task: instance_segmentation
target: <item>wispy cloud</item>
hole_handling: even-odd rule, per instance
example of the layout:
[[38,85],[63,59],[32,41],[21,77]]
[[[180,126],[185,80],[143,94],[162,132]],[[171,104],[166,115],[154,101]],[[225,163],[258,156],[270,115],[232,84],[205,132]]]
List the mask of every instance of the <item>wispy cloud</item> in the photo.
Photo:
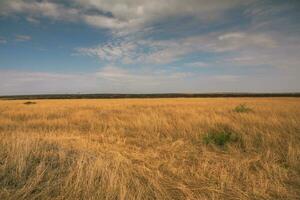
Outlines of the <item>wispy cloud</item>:
[[28,41],[31,40],[31,36],[27,35],[16,35],[15,37],[15,41],[20,42]]
[[225,74],[204,74],[200,72],[184,72],[171,68],[163,70],[161,69],[145,68],[137,70],[108,65],[92,73],[59,73],[31,71],[0,70],[0,95],[19,94],[39,94],[62,93],[75,93],[79,92],[88,93],[94,92],[105,93],[109,92],[116,93],[141,93],[164,92],[232,92],[248,91],[249,92],[262,92],[295,91],[300,89],[297,83],[297,73],[280,70],[282,71],[263,72],[269,75],[262,74]]
[[0,70],[0,95],[19,94],[39,94],[62,93],[75,93],[79,91],[84,91],[89,92],[97,89],[97,85],[95,76],[91,74],[62,73],[44,72],[32,71]]
[[198,62],[194,62],[186,63],[185,66],[192,67],[205,67],[209,66],[209,63],[205,62],[197,61]]
[[80,54],[98,57],[99,59],[109,61],[120,61],[126,63],[162,64],[171,63],[179,60],[189,53],[194,53],[209,52],[220,53],[238,51],[245,49],[258,49],[256,48],[264,49],[275,48],[277,44],[275,40],[270,35],[258,33],[234,32],[232,33],[212,33],[207,35],[193,36],[187,37],[180,39],[158,40],[129,40],[126,38],[117,42],[112,42],[94,47],[78,48],[74,50]]
[[95,47],[79,48],[75,49],[75,51],[81,54],[91,56],[95,56],[101,59],[101,60],[114,61],[121,59],[128,59],[133,57],[135,52],[138,47],[137,43],[132,41],[128,41],[116,40],[117,41],[110,42],[106,44],[97,46]]
[[26,20],[31,23],[34,24],[38,24],[41,22],[39,20],[33,17],[29,16],[30,17],[26,17]]
[[[243,1],[231,0],[216,1],[198,0],[190,0],[184,1],[178,0],[164,1],[156,0],[150,1],[142,0],[122,1],[124,0],[108,1],[91,0],[87,1],[83,0],[70,0],[67,5],[56,1],[40,1],[36,0],[28,1],[23,0],[11,1],[3,0],[0,4],[0,14],[5,15],[11,15],[21,13],[27,14],[32,17],[46,17],[55,20],[75,21],[84,22],[92,26],[111,29],[128,29],[137,30],[137,27],[143,27],[169,17],[179,17],[190,16],[196,20],[205,21],[213,21],[222,17],[230,10],[239,6],[245,5],[249,4]],[[92,10],[98,12],[89,12]]]
[[[220,1],[204,0],[170,0],[166,1],[156,0],[132,0],[128,1],[120,0],[73,0],[67,1],[49,0],[45,1],[35,0],[1,0],[0,5],[0,17],[6,15],[5,19],[15,16],[20,16],[27,21],[26,25],[38,24],[49,29],[55,26],[57,22],[72,23],[72,28],[79,24],[87,24],[89,33],[78,31],[82,35],[77,43],[71,43],[78,45],[72,52],[64,52],[83,57],[75,58],[82,61],[98,59],[99,69],[92,72],[80,74],[72,73],[67,74],[32,72],[1,71],[0,80],[0,88],[7,91],[11,88],[19,88],[37,91],[54,91],[56,86],[62,85],[72,91],[77,90],[107,92],[134,91],[138,92],[145,91],[205,91],[226,91],[232,89],[238,90],[251,88],[260,89],[259,84],[266,85],[265,89],[289,89],[289,85],[293,85],[293,89],[298,89],[299,81],[296,80],[300,73],[300,44],[299,40],[300,26],[296,20],[299,16],[299,4],[295,5],[292,1],[267,1],[251,0],[247,1],[239,0],[224,0]],[[0,38],[0,43],[4,44],[9,40],[21,42],[32,40],[30,35],[12,35],[12,38]],[[52,51],[52,45],[47,46],[46,41],[45,44],[36,44]],[[285,83],[281,86],[275,79]],[[77,64],[75,70],[82,69]],[[92,35],[88,40],[82,38]],[[97,38],[94,42],[90,38]],[[48,27],[49,20],[52,25]],[[9,44],[1,46],[6,48]],[[68,62],[67,58],[63,61]]]
[[175,83],[182,82],[186,77],[191,76],[191,74],[175,71],[153,70],[142,69],[137,71],[135,70],[127,70],[114,66],[106,66],[93,73],[58,73],[46,72],[26,71],[4,70],[0,70],[0,95],[7,94],[43,93],[67,93],[71,92],[75,93],[79,91],[84,92],[127,92],[129,91],[143,93],[145,88],[155,91],[158,85],[166,85],[166,87],[162,87],[162,91],[167,91],[167,86],[174,85]]
[[187,72],[181,72],[169,70],[155,70],[151,68],[147,70],[148,69],[130,70],[126,70],[123,68],[110,65],[103,67],[101,70],[96,73],[98,77],[100,77],[114,81],[121,82],[136,82],[136,84],[141,84],[141,82],[146,82],[149,84],[159,84],[163,81],[166,81],[182,79],[192,75],[191,74]]

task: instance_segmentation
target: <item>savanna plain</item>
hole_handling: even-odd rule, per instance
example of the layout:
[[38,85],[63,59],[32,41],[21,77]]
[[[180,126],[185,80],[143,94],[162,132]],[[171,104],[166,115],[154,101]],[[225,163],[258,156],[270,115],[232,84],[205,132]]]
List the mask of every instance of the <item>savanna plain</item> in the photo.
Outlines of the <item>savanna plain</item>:
[[187,199],[191,200],[226,199],[300,199],[300,98],[178,98],[174,99],[127,99],[87,100],[33,100],[29,102],[22,100],[0,100],[0,200],[45,199],[98,199],[102,200],[127,199]]

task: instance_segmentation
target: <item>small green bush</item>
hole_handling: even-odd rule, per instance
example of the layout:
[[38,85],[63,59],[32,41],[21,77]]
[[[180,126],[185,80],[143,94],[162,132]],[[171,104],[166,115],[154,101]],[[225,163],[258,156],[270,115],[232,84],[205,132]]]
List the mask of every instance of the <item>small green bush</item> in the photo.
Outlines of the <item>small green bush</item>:
[[28,101],[23,104],[28,105],[36,104],[36,102]]
[[240,113],[244,113],[252,111],[251,109],[244,104],[241,104],[237,106],[234,108],[234,111]]
[[224,147],[225,146],[229,143],[236,142],[238,139],[237,135],[231,130],[226,128],[225,129],[219,130],[213,130],[207,133],[203,138],[204,143],[207,144],[211,144],[216,145],[220,147]]

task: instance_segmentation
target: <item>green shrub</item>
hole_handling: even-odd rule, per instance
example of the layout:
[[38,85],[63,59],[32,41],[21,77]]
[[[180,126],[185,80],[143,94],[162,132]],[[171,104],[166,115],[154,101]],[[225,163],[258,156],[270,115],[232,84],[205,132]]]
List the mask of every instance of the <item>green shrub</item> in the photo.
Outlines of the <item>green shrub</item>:
[[36,104],[36,102],[28,101],[23,104],[27,105]]
[[223,128],[225,129],[217,130],[213,130],[207,133],[203,138],[204,143],[207,144],[211,144],[216,145],[220,147],[224,147],[225,146],[229,143],[230,143],[238,141],[238,138],[236,134],[231,130],[227,128]]
[[251,109],[244,104],[241,104],[237,106],[234,108],[234,111],[240,113],[244,113],[252,111]]

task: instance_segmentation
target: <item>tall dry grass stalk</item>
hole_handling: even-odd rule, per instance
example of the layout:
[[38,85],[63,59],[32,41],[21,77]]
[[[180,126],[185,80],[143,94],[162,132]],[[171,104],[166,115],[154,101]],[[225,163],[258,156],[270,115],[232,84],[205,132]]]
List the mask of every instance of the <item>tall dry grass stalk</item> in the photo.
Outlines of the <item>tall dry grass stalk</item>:
[[[23,101],[0,101],[0,199],[133,199],[299,199],[300,191],[300,101],[296,98],[256,98],[198,99],[189,99],[74,100],[40,100],[33,104],[26,105]],[[248,106],[247,112],[236,112],[234,109],[241,104]]]

